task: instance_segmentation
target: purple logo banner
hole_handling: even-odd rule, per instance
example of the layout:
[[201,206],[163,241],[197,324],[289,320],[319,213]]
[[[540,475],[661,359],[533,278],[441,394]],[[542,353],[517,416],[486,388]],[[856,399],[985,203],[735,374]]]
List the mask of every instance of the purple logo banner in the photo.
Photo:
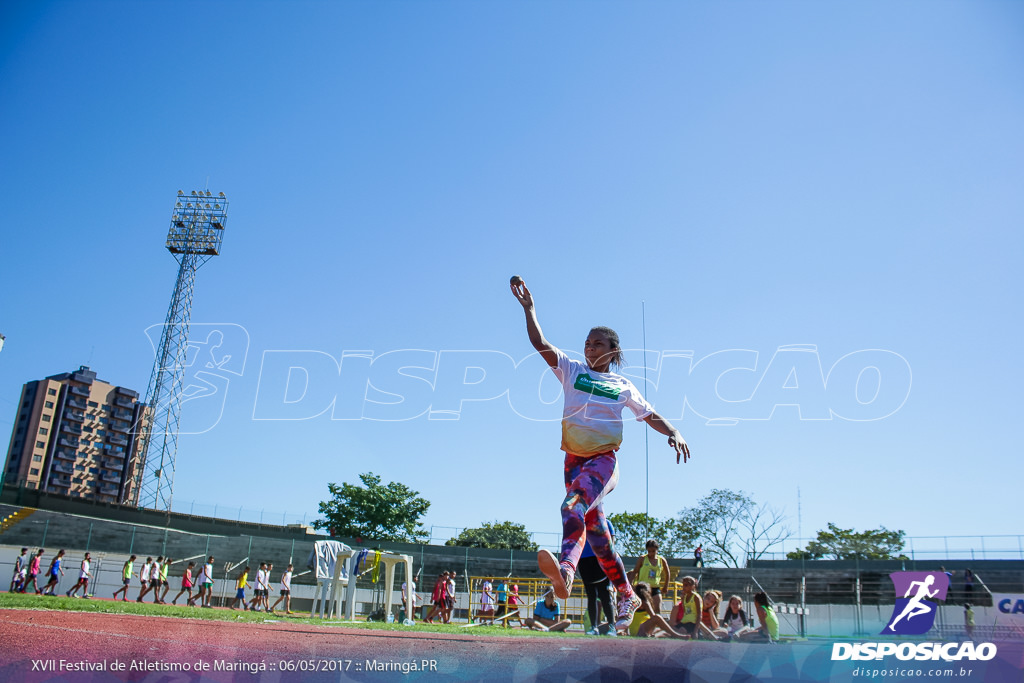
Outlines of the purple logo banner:
[[936,614],[936,601],[944,601],[949,587],[949,576],[943,572],[895,572],[889,575],[895,585],[896,603],[888,624],[881,633],[885,635],[922,635],[932,628]]

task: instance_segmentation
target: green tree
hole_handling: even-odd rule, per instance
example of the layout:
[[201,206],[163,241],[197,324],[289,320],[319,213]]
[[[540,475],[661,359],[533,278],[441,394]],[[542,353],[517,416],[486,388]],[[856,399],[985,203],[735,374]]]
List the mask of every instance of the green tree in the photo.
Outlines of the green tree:
[[697,535],[693,529],[682,520],[673,518],[657,519],[645,513],[635,513],[624,512],[608,514],[608,518],[614,526],[616,533],[616,549],[626,556],[639,556],[646,553],[646,543],[650,538],[659,541],[659,554],[671,557],[683,557],[688,555],[694,546]]
[[394,482],[382,486],[380,477],[372,472],[358,475],[364,486],[343,483],[340,487],[333,483],[328,484],[331,499],[319,503],[319,512],[323,517],[314,521],[313,526],[319,529],[328,528],[333,530],[333,534],[341,537],[370,539],[380,541],[419,542],[426,540],[428,534],[419,521],[430,507],[431,503],[403,484]]
[[827,531],[819,530],[816,539],[808,543],[805,549],[794,551],[786,554],[788,559],[821,559],[825,558],[841,560],[858,559],[867,560],[910,559],[900,552],[904,545],[905,532],[901,530],[892,531],[882,527],[857,533],[854,529],[843,529],[830,522]]
[[731,567],[745,566],[746,561],[760,558],[773,547],[781,543],[792,535],[782,512],[766,504],[759,504],[743,491],[736,492],[726,489],[713,489],[708,495],[699,500],[695,506],[681,511],[677,523],[694,531],[704,544],[704,563],[720,562]]
[[458,537],[450,539],[446,542],[446,546],[461,546],[479,548],[504,548],[516,550],[536,551],[539,547],[532,540],[524,525],[506,521],[505,522],[483,523],[481,527],[466,529],[461,532]]

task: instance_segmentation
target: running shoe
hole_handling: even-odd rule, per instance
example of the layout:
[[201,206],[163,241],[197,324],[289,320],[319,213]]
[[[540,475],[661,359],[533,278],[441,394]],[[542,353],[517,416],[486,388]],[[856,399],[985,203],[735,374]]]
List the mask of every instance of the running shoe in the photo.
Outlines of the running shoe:
[[541,572],[551,581],[556,598],[564,600],[569,597],[574,579],[574,572],[566,565],[560,565],[554,555],[545,548],[538,552],[538,565]]
[[615,624],[615,630],[627,629],[632,622],[635,611],[641,606],[642,602],[640,598],[633,592],[628,598],[622,593],[619,594],[617,609],[617,620]]
[[595,636],[600,635],[600,630],[596,627],[593,628],[586,632],[586,636],[587,635]]

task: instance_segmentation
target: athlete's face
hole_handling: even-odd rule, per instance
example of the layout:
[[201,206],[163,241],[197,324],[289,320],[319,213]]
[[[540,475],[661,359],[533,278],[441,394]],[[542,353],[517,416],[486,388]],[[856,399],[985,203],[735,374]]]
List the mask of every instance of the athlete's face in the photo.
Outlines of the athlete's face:
[[606,334],[595,330],[590,333],[585,342],[584,355],[587,363],[590,368],[598,372],[608,372],[613,355],[613,350],[609,339]]

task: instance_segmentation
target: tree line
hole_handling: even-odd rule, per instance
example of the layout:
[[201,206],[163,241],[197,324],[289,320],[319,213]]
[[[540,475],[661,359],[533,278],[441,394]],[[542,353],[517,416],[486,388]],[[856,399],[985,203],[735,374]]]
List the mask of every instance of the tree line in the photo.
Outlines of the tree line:
[[[642,556],[648,539],[658,539],[660,553],[672,557],[688,557],[699,543],[703,546],[703,562],[741,568],[749,561],[775,555],[775,550],[793,536],[787,517],[777,508],[754,500],[747,492],[713,488],[707,495],[672,517],[656,518],[644,513],[621,512],[607,515],[616,529],[616,549],[625,556]],[[358,475],[362,485],[328,483],[329,499],[319,503],[320,517],[312,523],[315,528],[328,530],[332,535],[360,540],[424,543],[430,536],[420,521],[430,508],[430,502],[405,485],[397,482],[383,483],[381,477],[371,472]],[[837,559],[907,559],[902,553],[906,533],[882,528],[864,531],[842,528],[829,522],[828,529],[817,531],[817,537],[801,549],[787,553],[786,558],[796,560]],[[536,551],[538,547],[523,525],[509,521],[493,521],[465,530],[445,543],[450,546]]]

